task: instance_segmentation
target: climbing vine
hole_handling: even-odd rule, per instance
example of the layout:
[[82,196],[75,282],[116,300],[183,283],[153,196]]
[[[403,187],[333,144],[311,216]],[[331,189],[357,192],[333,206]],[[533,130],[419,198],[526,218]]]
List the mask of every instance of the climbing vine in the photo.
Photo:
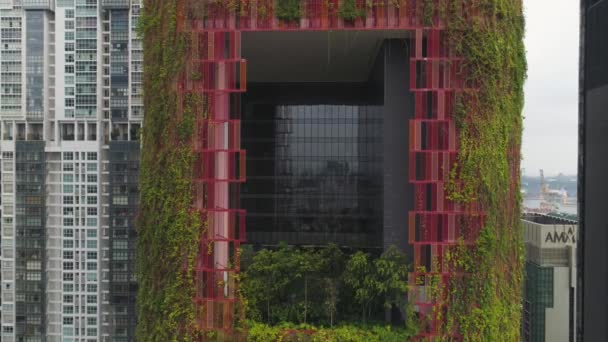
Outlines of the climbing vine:
[[275,16],[279,19],[287,21],[294,21],[299,20],[302,15],[301,0],[276,0],[276,11]]
[[[448,286],[448,306],[445,331],[459,331],[466,341],[520,341],[523,265],[522,229],[519,220],[520,212],[519,177],[519,152],[522,128],[523,88],[526,72],[525,50],[523,45],[524,23],[521,0],[479,0],[475,2],[454,0],[447,2],[440,12],[446,15],[449,46],[455,54],[465,58],[461,69],[466,75],[466,90],[457,95],[455,112],[459,134],[459,157],[451,172],[451,180],[447,187],[451,199],[464,205],[479,203],[485,214],[483,228],[475,244],[471,248],[462,242],[448,255],[449,261],[465,275],[456,277]],[[468,12],[463,14],[462,8],[466,8]]]
[[422,5],[422,18],[424,25],[425,25],[429,26],[433,24],[432,19],[433,21],[433,13],[435,9],[434,6],[433,0],[423,0]]
[[146,114],[143,141],[140,182],[141,195],[138,222],[137,278],[139,286],[137,299],[138,315],[137,341],[190,341],[198,333],[193,302],[194,292],[194,267],[198,246],[192,241],[198,241],[203,225],[197,215],[190,210],[192,203],[192,170],[195,157],[190,142],[193,133],[196,113],[200,104],[194,97],[186,97],[183,104],[183,114],[177,115],[178,94],[176,88],[176,76],[183,69],[187,46],[186,41],[176,30],[176,5],[175,1],[146,0],[138,32],[143,35],[145,68],[144,72],[145,102]]
[[[352,21],[358,18],[364,18],[366,15],[366,8],[360,8],[357,4],[357,0],[342,0],[338,13],[341,18],[345,20]],[[371,8],[371,3],[370,6]]]

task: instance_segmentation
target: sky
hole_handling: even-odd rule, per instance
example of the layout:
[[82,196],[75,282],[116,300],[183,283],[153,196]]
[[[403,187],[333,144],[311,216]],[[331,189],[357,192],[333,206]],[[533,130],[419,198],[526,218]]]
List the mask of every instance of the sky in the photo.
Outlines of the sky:
[[526,175],[539,175],[539,169],[543,169],[546,175],[556,175],[560,173],[575,175],[577,170],[578,136],[578,81],[579,49],[579,1],[571,0],[524,0],[526,20],[526,35],[525,40],[528,63],[528,76],[525,88],[524,127],[522,151],[522,166]]

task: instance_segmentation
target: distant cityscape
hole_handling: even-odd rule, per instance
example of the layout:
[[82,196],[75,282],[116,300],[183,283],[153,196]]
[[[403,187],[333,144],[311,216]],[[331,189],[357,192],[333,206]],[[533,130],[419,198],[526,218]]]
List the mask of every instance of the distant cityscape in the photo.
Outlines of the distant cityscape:
[[523,200],[523,211],[530,213],[538,213],[558,215],[569,219],[576,220],[578,216],[577,209],[577,175],[568,175],[560,173],[557,176],[545,177],[543,170],[539,170],[539,174],[536,176],[523,175],[521,179],[521,189]]

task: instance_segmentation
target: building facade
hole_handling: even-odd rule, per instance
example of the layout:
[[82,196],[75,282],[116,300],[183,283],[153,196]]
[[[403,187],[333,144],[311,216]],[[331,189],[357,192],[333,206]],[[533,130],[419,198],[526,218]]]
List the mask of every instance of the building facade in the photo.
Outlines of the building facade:
[[0,2],[0,46],[1,207],[1,340],[9,342],[32,341],[133,341],[136,287],[133,271],[134,208],[137,204],[137,187],[140,129],[143,115],[141,86],[142,74],[142,44],[135,32],[141,7],[140,0],[5,0]]
[[576,323],[576,245],[578,238],[578,227],[576,222],[551,216],[536,214],[526,214],[522,220],[526,252],[524,299],[524,310],[522,326],[522,341],[531,342],[557,341],[570,342],[575,341]]
[[608,171],[608,162],[605,157],[608,140],[602,129],[608,125],[608,117],[605,112],[608,107],[608,44],[606,40],[608,8],[608,2],[595,0],[581,0],[581,37],[579,80],[579,155],[578,192],[580,231],[578,267],[578,300],[580,304],[578,308],[578,337],[585,341],[601,341],[608,340],[608,291],[608,279],[605,275],[608,270],[608,253],[604,243],[608,240],[608,232],[605,226],[605,194],[608,189],[608,183],[605,176]]
[[[520,339],[522,248],[519,207],[519,169],[525,61],[522,2],[514,0],[495,7],[469,1],[384,0],[218,1],[181,1],[149,2],[150,16],[145,16],[146,72],[146,132],[143,136],[140,215],[147,220],[138,229],[139,255],[166,255],[162,263],[152,258],[140,258],[140,323],[138,333],[151,340],[191,334],[191,326],[229,334],[238,322],[239,299],[234,286],[239,270],[239,248],[243,241],[272,245],[281,241],[301,245],[335,244],[381,250],[391,244],[408,249],[412,262],[409,298],[422,322],[416,340],[475,338],[485,340]],[[497,288],[482,292],[458,291],[449,298],[442,298],[455,285],[471,288],[486,280]],[[177,308],[171,307],[176,290],[194,295]],[[476,245],[490,241],[483,251],[504,258],[476,258]],[[492,318],[480,329],[470,321],[476,315]],[[181,237],[199,235],[187,241],[165,237],[167,230]],[[199,220],[193,229],[184,213],[194,213]],[[193,186],[192,195],[177,190],[182,183]],[[460,277],[463,268],[479,270],[471,277]],[[502,53],[482,53],[489,45]],[[183,282],[183,269],[190,271],[187,284]],[[497,320],[495,311],[510,315]],[[453,258],[457,259],[474,264],[463,266]],[[247,236],[242,223],[246,214]],[[178,45],[172,54],[163,53]]]

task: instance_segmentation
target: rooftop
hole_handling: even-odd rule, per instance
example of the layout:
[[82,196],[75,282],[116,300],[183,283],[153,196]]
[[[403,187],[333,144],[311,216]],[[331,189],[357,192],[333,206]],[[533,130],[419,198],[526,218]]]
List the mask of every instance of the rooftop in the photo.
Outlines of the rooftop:
[[531,213],[525,213],[522,218],[523,220],[543,225],[557,225],[555,224],[579,225],[576,221],[558,217],[545,214]]

